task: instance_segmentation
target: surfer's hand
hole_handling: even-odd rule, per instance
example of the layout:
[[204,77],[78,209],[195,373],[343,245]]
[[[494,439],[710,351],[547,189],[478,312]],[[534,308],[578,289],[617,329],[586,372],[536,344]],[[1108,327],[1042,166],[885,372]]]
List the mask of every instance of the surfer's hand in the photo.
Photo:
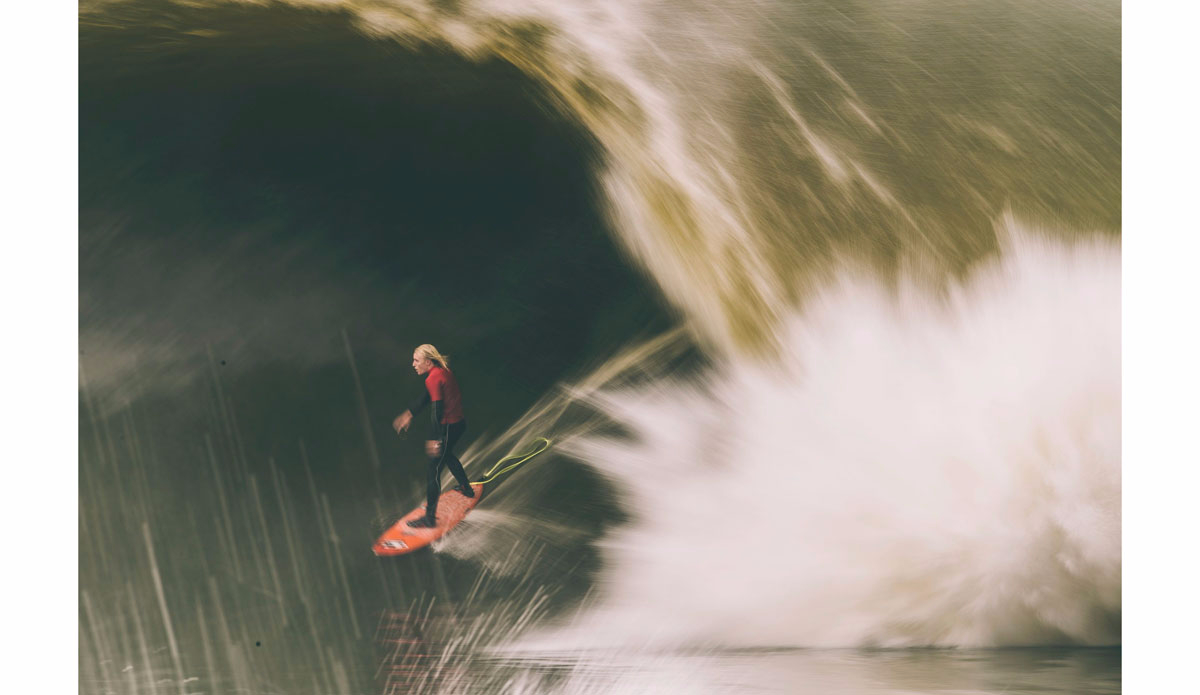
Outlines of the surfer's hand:
[[437,440],[426,440],[426,453],[430,456],[435,456],[439,454],[441,450],[442,443]]
[[410,411],[406,411],[394,419],[393,423],[393,427],[398,434],[403,430],[407,430],[411,423],[412,415]]

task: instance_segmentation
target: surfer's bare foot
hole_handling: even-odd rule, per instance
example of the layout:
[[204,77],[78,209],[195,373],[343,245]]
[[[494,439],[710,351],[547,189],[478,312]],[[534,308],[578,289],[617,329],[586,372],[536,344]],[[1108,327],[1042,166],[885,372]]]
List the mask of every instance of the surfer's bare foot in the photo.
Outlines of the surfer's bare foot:
[[473,488],[469,485],[459,485],[454,488],[466,497],[471,498],[475,497],[475,492]]
[[420,517],[420,518],[407,522],[407,526],[414,528],[432,528],[436,527],[436,520],[425,517]]

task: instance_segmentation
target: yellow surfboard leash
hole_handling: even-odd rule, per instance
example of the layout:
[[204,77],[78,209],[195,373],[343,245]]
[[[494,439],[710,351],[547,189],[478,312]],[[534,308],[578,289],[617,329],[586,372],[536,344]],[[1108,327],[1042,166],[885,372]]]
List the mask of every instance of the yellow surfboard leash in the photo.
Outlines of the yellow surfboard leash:
[[[547,450],[552,442],[549,438],[540,437],[534,440],[535,448],[523,454],[510,455],[497,462],[486,474],[484,480],[473,481],[472,484],[486,484],[502,474],[512,470]],[[508,461],[514,461],[502,469],[496,470]]]

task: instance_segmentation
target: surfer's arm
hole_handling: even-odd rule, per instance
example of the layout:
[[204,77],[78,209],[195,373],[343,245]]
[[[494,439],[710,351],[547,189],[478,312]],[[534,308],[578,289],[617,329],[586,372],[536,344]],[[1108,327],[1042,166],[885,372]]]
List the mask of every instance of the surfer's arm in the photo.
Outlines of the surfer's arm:
[[410,424],[415,413],[420,412],[430,401],[430,396],[426,390],[422,389],[421,395],[413,401],[409,408],[394,419],[393,423],[393,427],[398,433],[402,430],[407,429]]
[[420,396],[413,400],[408,409],[409,412],[414,415],[422,411],[431,401],[430,395],[427,390],[423,386]]
[[441,453],[445,445],[448,434],[448,427],[444,425],[440,424],[444,411],[444,401],[440,400],[432,401],[432,417],[430,429],[426,442],[426,453],[430,456],[436,456]]
[[433,372],[426,383],[427,389],[424,401],[432,404],[431,430],[428,439],[431,443],[436,441],[440,444],[445,438],[444,428],[441,424],[444,414],[444,393],[445,378],[441,372]]

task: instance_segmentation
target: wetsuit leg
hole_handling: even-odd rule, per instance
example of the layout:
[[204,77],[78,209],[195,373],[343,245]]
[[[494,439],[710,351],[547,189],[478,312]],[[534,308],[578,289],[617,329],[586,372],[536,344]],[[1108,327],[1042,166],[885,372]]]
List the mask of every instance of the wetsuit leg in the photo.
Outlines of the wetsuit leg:
[[432,520],[436,518],[436,512],[441,490],[441,474],[443,465],[447,466],[456,480],[461,484],[469,486],[469,479],[466,475],[461,463],[452,450],[465,431],[466,425],[465,420],[453,424],[442,426],[445,434],[444,443],[440,454],[429,457],[428,467],[426,517]]
[[429,457],[427,468],[427,500],[425,517],[431,520],[436,519],[436,514],[441,486],[440,482],[441,472],[441,457]]
[[466,420],[446,426],[447,432],[444,448],[444,462],[457,482],[464,487],[469,487],[470,483],[461,462],[454,453],[455,446],[465,432],[466,426]]

